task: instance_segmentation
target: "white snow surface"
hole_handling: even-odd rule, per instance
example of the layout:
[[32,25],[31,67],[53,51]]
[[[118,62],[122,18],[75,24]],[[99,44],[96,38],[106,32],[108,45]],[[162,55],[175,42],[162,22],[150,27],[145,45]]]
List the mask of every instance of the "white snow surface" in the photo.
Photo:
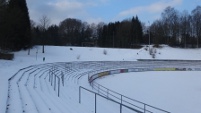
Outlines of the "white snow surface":
[[[78,84],[73,78],[68,77],[65,79],[67,84],[65,87],[61,87],[61,93],[59,98],[56,92],[45,77],[44,75],[40,77],[44,79],[39,79],[39,75],[43,73],[39,69],[35,71],[30,69],[33,73],[25,73],[23,77],[17,76],[11,81],[12,87],[11,96],[16,97],[21,97],[22,101],[18,98],[13,98],[7,103],[8,91],[8,79],[11,77],[21,69],[33,65],[45,64],[49,63],[62,62],[87,61],[135,61],[138,59],[152,59],[145,47],[140,49],[117,49],[105,48],[83,47],[69,47],[49,46],[45,46],[45,53],[42,53],[42,46],[37,46],[32,48],[29,56],[27,51],[23,50],[19,52],[14,53],[15,57],[13,61],[1,60],[0,61],[0,113],[5,113],[7,107],[11,107],[13,109],[8,110],[8,113],[19,113],[23,112],[28,113],[83,113],[94,113],[94,95],[86,92],[83,92],[82,104],[79,104],[78,99],[79,92],[78,87],[80,85],[88,88],[92,90],[87,80],[87,73]],[[107,77],[97,80],[102,85],[127,96],[174,113],[201,113],[200,104],[201,106],[201,76],[199,71],[195,71],[193,72],[146,72],[122,74]],[[201,49],[187,49],[173,48],[163,45],[161,49],[156,49],[156,54],[155,59],[164,59],[187,60],[201,60]],[[98,113],[104,113],[108,112],[113,113],[119,112],[119,105],[114,104],[106,100],[99,98],[99,102]],[[71,74],[90,71],[90,69],[81,69]],[[49,74],[43,70],[44,74]],[[7,105],[10,101],[12,105]],[[44,57],[46,61],[42,61]],[[20,87],[18,89],[17,82]],[[17,74],[22,76],[22,73]],[[35,75],[37,79],[34,78]],[[36,85],[36,89],[34,85]],[[129,111],[123,110],[129,112]]]

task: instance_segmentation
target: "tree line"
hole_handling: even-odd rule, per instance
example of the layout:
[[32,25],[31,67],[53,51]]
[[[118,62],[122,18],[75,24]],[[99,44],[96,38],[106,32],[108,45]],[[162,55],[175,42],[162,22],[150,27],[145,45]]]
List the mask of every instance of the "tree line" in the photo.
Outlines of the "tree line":
[[42,30],[43,27],[41,26],[43,22],[39,25],[34,27],[32,31],[34,36],[34,40],[33,41],[34,45],[40,45],[44,43],[46,44],[44,45],[63,45],[84,46],[93,46],[108,47],[129,48],[133,46],[138,45],[143,42],[143,35],[141,23],[138,19],[138,17],[133,17],[132,19],[128,19],[121,22],[118,22],[106,24],[102,22],[98,23],[97,25],[93,23],[89,24],[78,19],[68,18],[60,22],[61,23],[57,26],[58,25],[53,25],[49,26],[46,30]]
[[180,12],[172,7],[168,7],[161,13],[161,18],[153,22],[150,26],[146,26],[139,20],[137,16],[121,21],[111,22],[107,24],[103,22],[97,24],[84,22],[78,19],[73,18],[69,18],[65,19],[58,24],[60,25],[51,25],[50,20],[47,16],[43,16],[39,19],[40,21],[38,25],[32,20],[30,20],[26,0],[0,0],[0,50],[4,50],[18,51],[18,50],[30,48],[35,45],[43,45],[43,53],[44,51],[44,45],[67,46],[65,45],[80,46],[96,46],[103,47],[126,48],[136,48],[143,44],[149,44],[149,37],[151,37],[151,43],[156,45],[161,44],[166,44],[171,46],[188,47],[200,47],[201,43],[201,6],[197,6],[190,14],[186,11]]
[[196,8],[191,11],[191,13],[190,13],[187,11],[180,12],[174,8],[172,7],[168,7],[162,12],[161,17],[161,18],[153,22],[153,23],[150,27],[152,43],[157,44],[166,44],[172,46],[194,48],[200,47],[201,41],[201,6],[197,6]]
[[[108,47],[125,48],[130,48],[138,46],[144,42],[143,39],[143,30],[142,25],[137,16],[130,19],[128,19],[121,22],[118,21],[114,23],[110,23],[106,25],[102,25],[102,27],[98,27],[97,31],[98,33],[98,42],[99,46],[104,47]],[[101,26],[100,24],[99,26]]]
[[[62,21],[61,21],[59,25],[48,25],[47,29],[43,27],[44,23],[48,24],[49,19],[45,17],[41,17],[43,18],[41,19],[45,21],[41,21],[39,25],[37,25],[33,24],[32,31],[33,37],[34,37],[32,42],[34,46],[35,45],[44,45],[42,44],[49,45],[64,46],[69,45],[78,46],[82,46],[83,42],[88,42],[92,41],[94,32],[95,32],[93,26],[94,28],[95,24],[91,24],[91,25],[86,22],[82,22],[81,20],[72,18],[68,18]],[[34,23],[33,20],[32,23]]]
[[[176,47],[186,47],[191,48],[200,47],[201,43],[201,6],[198,6],[190,12],[189,14],[188,11],[179,12],[179,11],[172,7],[167,7],[161,14],[161,18],[155,21],[149,26],[145,26],[145,24],[140,21],[137,16],[130,19],[126,19],[122,21],[112,22],[106,24],[103,22],[98,23],[97,25],[93,23],[94,24],[89,24],[86,22],[82,22],[81,20],[77,19],[68,18],[64,20],[58,25],[52,25],[48,27],[47,31],[45,38],[49,38],[46,44],[55,45],[67,45],[82,46],[87,42],[90,44],[95,45],[101,47],[127,48],[134,48],[139,47],[143,44],[149,44],[149,36],[151,44],[165,44]],[[35,41],[38,37],[38,43],[34,44],[41,44],[42,42],[40,36],[36,36]],[[37,28],[39,27],[34,27]]]
[[106,24],[103,21],[96,25],[95,23],[90,24],[86,22],[82,22],[81,20],[73,18],[68,18],[60,22],[59,25],[50,25],[50,19],[46,16],[41,17],[38,25],[32,20],[30,20],[26,0],[9,0],[8,2],[5,0],[1,0],[0,5],[0,25],[1,23],[0,30],[0,50],[7,49],[5,50],[16,51],[29,48],[35,45],[43,45],[43,53],[44,51],[44,45],[50,45],[63,46],[67,45],[80,46],[92,46],[109,47],[113,47],[126,48],[131,47],[135,45],[138,45],[143,42],[142,38],[143,34],[142,29],[141,22],[139,21],[137,16],[130,19],[125,20],[121,22],[118,22]]

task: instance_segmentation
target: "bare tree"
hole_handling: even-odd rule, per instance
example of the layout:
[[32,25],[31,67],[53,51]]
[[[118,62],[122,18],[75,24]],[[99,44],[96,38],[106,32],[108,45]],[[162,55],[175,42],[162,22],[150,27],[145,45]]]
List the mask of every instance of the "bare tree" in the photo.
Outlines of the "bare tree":
[[164,25],[162,21],[161,20],[157,20],[153,22],[150,28],[151,32],[153,36],[152,37],[153,43],[157,45],[158,44],[162,44],[160,43],[164,44],[167,44],[167,40],[166,37],[167,39],[166,35],[166,31],[164,29]]
[[[33,37],[33,30],[36,25],[36,23],[32,20],[30,20],[31,29],[32,35]],[[28,55],[30,55],[30,47],[28,50]],[[31,46],[33,43],[33,38],[31,41]]]
[[182,15],[181,13],[180,22],[180,28],[181,42],[184,46],[186,49],[187,39],[187,37],[188,39],[191,33],[191,23],[190,19],[191,21],[190,17],[191,18],[188,12],[187,11],[183,11]]
[[200,27],[201,23],[201,6],[197,6],[192,12],[192,22],[194,27],[193,28],[194,34],[197,38],[197,47],[199,47],[199,39],[201,36],[201,25]]
[[45,38],[44,40],[45,36],[45,33],[48,28],[50,24],[50,19],[45,15],[43,15],[40,19],[40,27],[43,33],[42,39],[43,43],[42,41],[43,45],[42,53],[46,52],[45,51],[44,48],[45,42]]
[[174,46],[176,43],[176,41],[179,35],[179,12],[173,8],[171,7],[167,7],[162,14],[162,20],[164,24],[164,28],[165,27],[164,29],[167,31],[167,35],[171,38],[172,41],[171,42]]
[[[81,43],[78,41],[80,41],[79,39],[80,37],[80,33],[82,30],[83,26],[82,21],[77,19],[72,18],[68,18],[64,20],[60,23],[59,27],[59,31],[63,38],[64,39],[63,42],[67,44],[78,45],[80,45],[77,43]],[[84,29],[86,29],[85,27]]]

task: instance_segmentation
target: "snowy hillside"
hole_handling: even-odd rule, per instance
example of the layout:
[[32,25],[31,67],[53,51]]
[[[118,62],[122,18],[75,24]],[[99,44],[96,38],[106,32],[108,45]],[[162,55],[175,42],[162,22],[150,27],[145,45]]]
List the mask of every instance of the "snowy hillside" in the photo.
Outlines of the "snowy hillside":
[[[82,61],[137,61],[137,59],[153,59],[146,47],[139,49],[115,49],[103,48],[61,47],[46,46],[44,55],[41,51],[42,51],[41,45],[31,49],[30,55],[27,55],[28,51],[15,52],[15,59],[12,61],[0,60],[0,112],[17,113],[26,112],[26,113],[30,112],[35,113],[39,112],[64,113],[67,111],[71,113],[89,112],[94,113],[94,104],[93,95],[84,92],[82,104],[78,103],[79,85],[83,86],[92,90],[91,86],[89,86],[87,79],[88,75],[87,73],[91,71],[98,70],[102,64],[102,62],[92,62],[92,64],[83,64]],[[171,73],[167,72],[161,72],[161,74],[165,73],[165,77],[157,81],[152,81],[155,77],[153,72],[147,77],[146,75],[151,72],[142,73],[135,77],[131,75],[138,73],[132,73],[126,76],[126,79],[118,85],[110,85],[119,83],[119,76],[106,77],[97,82],[109,88],[121,93],[134,99],[136,99],[172,112],[180,112],[184,113],[195,112],[201,112],[201,109],[197,106],[201,104],[200,95],[201,84],[199,83],[200,77],[199,78],[200,71],[186,73],[184,72]],[[155,49],[155,59],[197,60],[201,60],[201,49],[185,49],[173,48],[166,46]],[[75,62],[71,64],[74,69],[66,71],[62,66],[66,67],[66,64],[59,63],[55,64],[60,67],[60,71],[57,73],[61,75],[61,70],[65,75],[65,86],[61,88],[60,98],[58,97],[56,92],[50,83],[48,79],[48,72],[53,68],[51,63],[55,63],[56,62]],[[99,107],[98,113],[105,112],[119,112],[119,106],[106,101],[107,105],[101,105],[102,108]],[[161,85],[165,80],[172,80],[171,85],[165,84],[165,86]],[[185,73],[185,79],[179,79],[183,76],[176,76],[183,73]],[[191,64],[188,65],[200,68],[199,62],[195,65]],[[8,79],[14,75],[15,73],[16,75],[8,84]],[[105,104],[104,99],[98,99],[100,100],[99,104]],[[114,65],[105,65],[103,66],[108,66],[108,68],[114,68]],[[166,89],[172,89],[168,95]],[[132,112],[124,108],[123,112]],[[131,89],[123,87],[135,86]],[[79,76],[83,76],[79,81],[78,80]],[[195,95],[192,99],[189,95]],[[26,67],[28,68],[19,71],[19,70]],[[173,76],[167,76],[170,75],[175,75],[176,80]],[[145,91],[141,89],[146,89],[150,92]],[[8,88],[13,89],[8,92]],[[92,101],[87,101],[90,97]],[[159,99],[159,101],[154,101],[154,99]],[[177,88],[178,82],[181,83]],[[180,91],[176,89],[181,89],[185,89]],[[161,90],[163,93],[158,94]],[[42,61],[44,57],[46,61]],[[11,99],[8,99],[9,94]],[[111,108],[117,109],[115,111]],[[118,82],[115,82],[116,78]],[[150,79],[147,81],[144,79]],[[11,108],[8,110],[5,108]],[[157,88],[154,90],[150,89]],[[165,95],[166,99],[163,98]],[[140,85],[142,83],[145,85]],[[134,64],[138,66],[140,65]],[[142,78],[138,77],[142,76]]]

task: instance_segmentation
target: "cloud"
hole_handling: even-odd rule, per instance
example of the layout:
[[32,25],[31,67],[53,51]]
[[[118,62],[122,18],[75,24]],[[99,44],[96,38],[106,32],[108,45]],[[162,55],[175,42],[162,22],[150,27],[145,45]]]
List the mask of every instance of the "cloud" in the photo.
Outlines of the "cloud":
[[166,7],[171,6],[176,6],[181,4],[182,2],[182,0],[170,0],[172,1],[168,0],[163,1],[165,0],[162,1],[162,0],[161,1],[151,4],[147,6],[142,6],[136,7],[123,11],[118,14],[118,17],[123,17],[133,15],[135,15],[146,12],[153,13],[158,13],[165,9]]
[[63,0],[55,2],[50,2],[46,4],[58,10],[64,11],[65,10],[79,10],[83,8],[84,6],[85,5],[80,2],[74,1]]
[[101,18],[92,18],[91,17],[87,18],[87,19],[89,23],[93,23],[98,24],[98,23],[103,21],[103,19]]
[[31,19],[35,21],[37,23],[39,23],[39,19],[44,15],[46,15],[51,20],[51,24],[58,24],[62,21],[67,18],[76,18],[81,19],[84,21],[97,23],[97,22],[102,20],[100,17],[94,18],[93,15],[90,15],[88,9],[97,7],[98,6],[108,3],[110,0],[27,0],[27,4],[28,6]]
[[32,20],[36,21],[36,23],[38,23],[40,18],[43,16],[41,15],[46,15],[51,20],[51,24],[58,24],[62,21],[67,18],[78,18],[82,16],[86,16],[87,14],[86,7],[92,6],[95,5],[87,2],[84,2],[85,0],[80,1],[76,0],[42,0],[27,0],[27,2],[29,9],[30,16]]

